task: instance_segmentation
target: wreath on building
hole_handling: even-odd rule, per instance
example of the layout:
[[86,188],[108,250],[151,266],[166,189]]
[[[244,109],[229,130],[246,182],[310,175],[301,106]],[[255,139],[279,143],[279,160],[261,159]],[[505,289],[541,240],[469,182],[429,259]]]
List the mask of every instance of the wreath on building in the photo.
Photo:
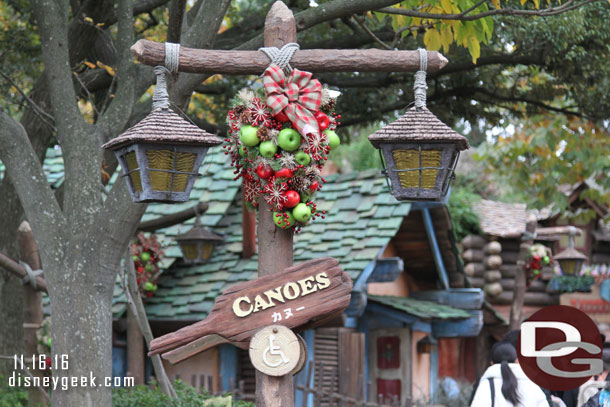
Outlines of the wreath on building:
[[157,281],[161,271],[159,264],[164,255],[161,245],[153,233],[148,237],[140,231],[130,245],[130,251],[136,272],[137,282],[140,293],[144,299],[152,297],[157,288]]

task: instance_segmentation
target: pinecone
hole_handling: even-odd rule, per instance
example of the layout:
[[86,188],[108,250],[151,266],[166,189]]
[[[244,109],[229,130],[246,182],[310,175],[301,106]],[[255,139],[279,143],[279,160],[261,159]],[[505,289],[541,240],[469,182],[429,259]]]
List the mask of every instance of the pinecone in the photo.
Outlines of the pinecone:
[[321,110],[326,113],[328,114],[334,111],[336,103],[337,102],[333,99],[329,99],[328,102],[321,106],[320,109]]
[[290,181],[290,188],[300,193],[307,191],[308,188],[311,183],[309,179],[305,177],[299,176],[293,176]]
[[305,169],[306,177],[312,182],[317,181],[321,174],[320,170],[314,166],[311,166]]
[[257,131],[257,135],[261,142],[265,141],[270,140],[271,136],[270,131],[270,129],[264,126],[260,126]]
[[233,108],[233,112],[238,122],[242,124],[250,124],[250,114],[246,106],[242,105],[238,105]]

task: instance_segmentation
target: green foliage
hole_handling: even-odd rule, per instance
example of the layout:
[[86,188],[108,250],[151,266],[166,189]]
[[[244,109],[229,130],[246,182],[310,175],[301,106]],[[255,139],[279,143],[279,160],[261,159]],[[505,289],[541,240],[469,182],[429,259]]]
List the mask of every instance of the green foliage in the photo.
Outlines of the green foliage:
[[461,241],[467,234],[479,234],[481,233],[479,216],[474,211],[472,207],[474,203],[480,201],[481,197],[470,188],[455,185],[452,189],[451,194],[447,206],[452,219],[457,241]]
[[[381,169],[382,167],[378,149],[377,151],[368,140],[368,136],[379,127],[368,127],[351,132],[354,129],[350,128],[349,130],[340,128],[338,132],[342,143],[339,147],[333,149],[329,155],[329,159],[343,169],[358,171],[369,169]],[[348,168],[344,168],[347,164]]]
[[554,292],[568,293],[575,292],[587,292],[591,291],[591,286],[595,283],[595,279],[591,276],[560,275],[562,276],[555,276],[550,280],[548,285],[548,289]]
[[0,376],[0,407],[23,407],[27,406],[27,391],[22,388],[16,387],[8,387],[8,378]]
[[[585,181],[590,187],[585,196],[601,206],[610,206],[610,138],[606,129],[597,125],[593,122],[570,116],[545,114],[533,116],[515,124],[514,132],[501,135],[495,143],[482,150],[480,157],[486,161],[489,171],[496,171],[501,175],[507,177],[515,188],[524,192],[523,196],[529,206],[535,208],[551,207],[554,211],[563,212],[568,209],[568,196],[558,187],[562,185],[572,185]],[[593,210],[584,208],[572,213],[566,212],[565,216],[585,221],[592,219],[594,215]]]
[[[216,398],[212,395],[199,393],[193,388],[180,381],[176,381],[175,388],[178,395],[178,399],[171,399],[161,392],[160,388],[155,383],[151,386],[137,386],[130,388],[117,388],[113,389],[113,407],[199,407],[203,406],[210,407],[225,407],[227,404],[220,398]],[[254,407],[253,403],[237,401],[232,404],[235,407]]]

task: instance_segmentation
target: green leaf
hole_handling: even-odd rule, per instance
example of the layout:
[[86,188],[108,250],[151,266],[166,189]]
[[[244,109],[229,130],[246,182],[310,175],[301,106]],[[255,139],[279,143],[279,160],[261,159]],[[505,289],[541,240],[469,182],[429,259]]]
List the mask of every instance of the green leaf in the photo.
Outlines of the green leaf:
[[473,36],[469,36],[467,40],[469,53],[471,54],[473,63],[477,64],[476,63],[477,60],[480,56],[480,43],[477,38]]

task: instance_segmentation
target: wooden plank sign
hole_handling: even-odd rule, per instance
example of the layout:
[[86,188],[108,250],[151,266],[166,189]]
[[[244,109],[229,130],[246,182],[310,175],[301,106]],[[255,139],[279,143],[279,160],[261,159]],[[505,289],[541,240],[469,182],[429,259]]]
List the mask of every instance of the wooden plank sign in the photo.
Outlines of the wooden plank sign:
[[351,277],[340,268],[337,260],[333,258],[322,258],[309,261],[287,268],[281,273],[259,277],[255,280],[238,284],[226,289],[216,301],[208,317],[204,320],[153,340],[150,344],[150,355],[167,352],[182,346],[181,356],[174,358],[173,363],[186,358],[225,341],[231,342],[246,349],[251,338],[259,329],[272,324],[295,328],[333,316],[341,312],[349,305],[352,286]]

